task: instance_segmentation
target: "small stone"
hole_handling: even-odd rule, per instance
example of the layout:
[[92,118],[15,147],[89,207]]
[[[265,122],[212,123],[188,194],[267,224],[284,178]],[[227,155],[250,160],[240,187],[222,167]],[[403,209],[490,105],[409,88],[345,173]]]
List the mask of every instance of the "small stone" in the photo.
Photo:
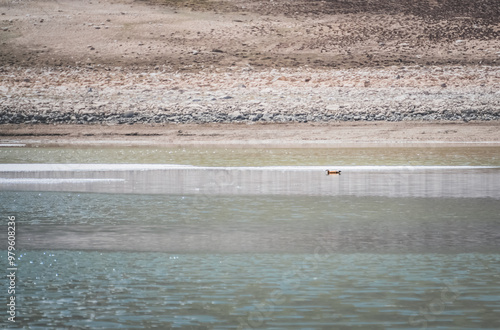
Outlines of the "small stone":
[[123,116],[126,118],[130,118],[134,116],[135,113],[132,111],[126,111]]
[[262,120],[267,121],[271,121],[273,117],[273,115],[267,112],[264,112],[261,118]]
[[326,110],[331,111],[338,111],[339,109],[339,105],[334,104],[332,105],[328,105],[326,106]]
[[229,113],[229,118],[232,120],[236,120],[241,118],[242,116],[241,112],[239,111],[235,111],[230,114]]

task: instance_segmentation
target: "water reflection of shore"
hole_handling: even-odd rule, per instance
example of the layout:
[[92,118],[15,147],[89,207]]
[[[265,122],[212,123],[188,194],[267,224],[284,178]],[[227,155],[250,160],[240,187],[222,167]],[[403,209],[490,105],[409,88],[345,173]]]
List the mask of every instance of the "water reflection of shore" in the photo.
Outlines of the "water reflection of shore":
[[[117,165],[120,170],[113,170],[113,166],[107,166],[101,170],[99,165],[69,165],[66,171],[63,165],[57,165],[55,170],[51,164],[26,165],[26,170],[20,171],[20,165],[7,165],[0,165],[0,175],[2,179],[2,190],[61,191],[72,191],[106,193],[213,195],[296,195],[409,197],[500,198],[500,169],[496,167],[455,167],[383,166],[349,167],[343,166],[334,168],[342,171],[342,176],[325,176],[324,167],[237,167],[231,168],[148,165]],[[28,178],[33,181],[22,181]]]

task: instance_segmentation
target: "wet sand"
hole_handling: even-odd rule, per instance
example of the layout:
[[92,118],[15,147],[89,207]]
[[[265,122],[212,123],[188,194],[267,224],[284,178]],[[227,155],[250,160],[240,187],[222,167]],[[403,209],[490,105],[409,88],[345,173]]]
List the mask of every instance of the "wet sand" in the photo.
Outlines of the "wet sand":
[[127,125],[20,125],[2,125],[1,130],[0,143],[48,146],[86,145],[93,146],[105,145],[171,146],[272,147],[290,148],[333,147],[337,148],[348,147],[391,147],[500,146],[500,121],[463,123],[447,122],[399,122],[361,123],[341,122],[336,123],[252,124],[191,124],[145,125],[141,124]]

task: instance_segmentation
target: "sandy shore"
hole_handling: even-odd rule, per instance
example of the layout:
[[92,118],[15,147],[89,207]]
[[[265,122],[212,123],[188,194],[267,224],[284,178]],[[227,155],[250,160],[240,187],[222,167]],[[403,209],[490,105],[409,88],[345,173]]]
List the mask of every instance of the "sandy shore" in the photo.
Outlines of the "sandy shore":
[[229,0],[105,0],[98,1],[52,0],[26,1],[12,0],[0,0],[0,60],[5,66],[46,67],[89,66],[93,68],[118,66],[141,70],[145,68],[195,72],[204,69],[225,69],[229,67],[290,68],[310,67],[332,69],[418,65],[428,66],[465,65],[498,65],[499,38],[500,6],[497,0],[484,0],[477,2],[467,0],[419,1],[411,0],[343,1]]
[[487,145],[498,144],[500,112],[500,70],[498,66],[500,43],[500,6],[494,0],[473,4],[468,1],[445,1],[416,4],[412,1],[390,2],[329,2],[241,0],[169,1],[81,1],[63,0],[59,1],[0,1],[0,142],[19,141],[32,144],[96,144],[247,145],[251,144],[300,146],[411,145]]
[[347,123],[289,124],[185,124],[163,125],[115,125],[111,126],[93,125],[59,125],[55,131],[51,125],[3,125],[0,144],[23,144],[35,146],[55,146],[78,145],[100,146],[113,145],[133,145],[174,147],[175,146],[196,146],[245,147],[249,146],[301,148],[322,147],[421,147],[468,146],[472,147],[489,146],[500,146],[500,122],[457,123],[446,122],[432,123],[419,122],[373,123]]

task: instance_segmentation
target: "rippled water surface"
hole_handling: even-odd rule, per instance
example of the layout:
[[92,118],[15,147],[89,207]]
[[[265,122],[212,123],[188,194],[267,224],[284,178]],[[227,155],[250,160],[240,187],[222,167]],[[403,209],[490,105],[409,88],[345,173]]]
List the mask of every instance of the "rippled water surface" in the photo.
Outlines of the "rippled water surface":
[[22,324],[35,327],[92,328],[212,328],[217,329],[254,328],[360,328],[373,329],[400,328],[419,329],[423,327],[452,329],[461,328],[498,328],[500,254],[376,254],[366,253],[321,255],[276,253],[266,254],[193,254],[67,251],[63,250],[25,251],[19,261],[22,266],[21,291],[18,295]]
[[[75,149],[75,157],[70,149],[6,149],[0,149],[4,165],[0,165],[0,214],[16,216],[17,297],[18,328],[49,329],[57,328],[128,329],[160,328],[199,329],[423,329],[500,329],[500,169],[498,165],[498,149],[430,149],[421,159],[418,150],[334,150],[273,150],[228,150],[165,149],[160,153],[147,149]],[[83,165],[84,163],[173,163],[198,166],[130,165]],[[0,242],[2,265],[7,268],[6,239]],[[15,163],[74,163],[70,165],[11,165]],[[343,170],[341,175],[325,175],[326,168]],[[233,167],[239,165],[271,165],[275,167]],[[0,327],[9,327],[5,317],[0,320]],[[2,289],[0,298],[6,301],[8,292]],[[180,153],[168,159],[164,158],[170,151]]]

